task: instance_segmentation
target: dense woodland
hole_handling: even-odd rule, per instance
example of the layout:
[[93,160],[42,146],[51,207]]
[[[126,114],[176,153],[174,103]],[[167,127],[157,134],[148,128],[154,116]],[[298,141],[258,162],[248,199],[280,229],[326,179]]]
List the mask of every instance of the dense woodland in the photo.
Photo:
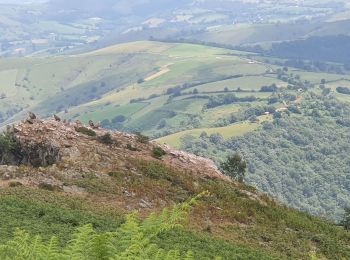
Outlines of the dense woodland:
[[196,140],[189,137],[183,139],[183,148],[191,152],[205,156],[209,156],[219,163],[224,156],[236,152],[240,152],[248,163],[248,173],[245,179],[246,182],[271,195],[290,206],[318,215],[339,220],[343,213],[343,208],[350,206],[350,180],[349,176],[350,166],[349,149],[350,135],[350,106],[342,103],[330,96],[323,96],[311,94],[305,97],[305,101],[300,109],[296,110],[292,107],[287,113],[276,115],[273,123],[264,123],[263,127],[259,130],[241,137],[225,141],[219,134],[209,136],[203,133],[200,139]]
[[299,40],[288,42],[273,44],[271,49],[267,54],[274,56],[303,60],[322,61],[328,61],[340,63],[344,64],[348,69],[350,65],[350,58],[348,55],[344,55],[344,53],[347,53],[350,47],[350,36],[340,35],[338,36],[312,37],[305,40]]

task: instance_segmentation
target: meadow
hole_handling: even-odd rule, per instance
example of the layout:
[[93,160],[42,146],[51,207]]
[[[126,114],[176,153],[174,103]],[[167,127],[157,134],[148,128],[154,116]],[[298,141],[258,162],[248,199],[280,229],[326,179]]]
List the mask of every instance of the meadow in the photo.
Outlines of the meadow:
[[258,118],[259,122],[248,122],[248,121],[230,125],[223,127],[202,128],[192,129],[183,131],[157,139],[155,140],[160,143],[164,143],[178,149],[181,148],[183,138],[187,137],[196,138],[200,138],[201,134],[205,133],[209,136],[213,134],[219,134],[226,140],[230,138],[242,136],[247,133],[251,132],[257,129],[263,122],[267,122],[272,120],[272,116],[262,116]]

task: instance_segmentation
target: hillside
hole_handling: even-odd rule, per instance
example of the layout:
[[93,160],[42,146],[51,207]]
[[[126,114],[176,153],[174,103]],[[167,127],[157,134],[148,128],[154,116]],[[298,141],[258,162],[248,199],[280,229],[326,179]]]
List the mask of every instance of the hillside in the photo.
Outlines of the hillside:
[[[338,220],[343,215],[343,208],[349,205],[348,188],[342,188],[343,199],[336,198],[331,191],[323,192],[321,188],[314,191],[318,194],[327,194],[324,198],[309,196],[307,182],[300,182],[298,175],[322,182],[324,173],[334,177],[330,189],[339,189],[338,183],[344,183],[344,177],[326,167],[321,171],[316,167],[307,173],[303,170],[313,164],[323,164],[322,157],[316,156],[313,161],[305,159],[305,167],[297,174],[283,175],[283,181],[298,183],[297,190],[283,188],[282,184],[278,185],[269,177],[276,176],[280,180],[281,162],[271,168],[258,166],[258,158],[249,154],[264,148],[263,144],[254,147],[254,139],[246,136],[268,132],[264,125],[273,122],[275,112],[284,111],[289,115],[292,110],[294,120],[305,120],[305,124],[295,128],[295,132],[303,132],[314,124],[309,120],[308,113],[301,113],[298,119],[295,112],[313,103],[312,99],[307,99],[309,92],[337,97],[334,107],[337,111],[341,101],[350,103],[350,95],[338,92],[339,88],[350,87],[350,75],[305,70],[284,66],[285,60],[258,56],[257,54],[191,44],[152,42],[148,41],[116,45],[95,51],[77,55],[67,55],[43,58],[34,57],[0,60],[0,81],[4,95],[0,94],[0,127],[18,121],[30,110],[43,117],[58,113],[61,118],[72,122],[78,119],[85,123],[91,119],[102,124],[106,128],[132,133],[141,132],[162,144],[165,143],[175,148],[180,148],[215,159],[218,164],[228,154],[236,152],[238,148],[228,145],[232,139],[239,140],[239,147],[248,141],[249,150],[241,151],[249,160],[249,164],[258,167],[259,177],[250,172],[247,177],[250,184],[288,204],[313,214],[320,214]],[[347,130],[346,124],[340,125],[334,122],[343,120],[344,115],[340,114],[332,118],[332,125],[341,132]],[[322,145],[327,143],[320,131],[314,131],[315,138],[319,138]],[[296,150],[295,146],[288,146],[284,153],[293,154]],[[276,134],[283,130],[280,125],[276,130]],[[283,146],[285,142],[281,141],[278,145]],[[286,107],[291,107],[291,111],[286,111]]]
[[[40,234],[46,239],[54,234],[59,237],[63,244],[70,239],[73,230],[86,223],[92,223],[98,231],[112,231],[124,221],[124,214],[136,210],[143,216],[188,199],[204,191],[209,191],[210,197],[204,198],[191,210],[190,218],[185,227],[160,233],[154,243],[167,250],[174,249],[193,250],[196,259],[213,259],[216,255],[227,259],[308,259],[311,254],[322,258],[333,259],[349,258],[349,233],[327,222],[282,206],[248,186],[230,181],[218,171],[211,161],[147,141],[144,137],[86,127],[78,123],[71,124],[49,120],[36,119],[8,128],[9,134],[15,143],[11,150],[2,151],[2,161],[13,166],[1,166],[1,191],[0,204],[3,227],[0,232],[0,241],[7,241],[16,226],[35,234]],[[155,148],[162,148],[165,152],[163,156],[156,156]]]
[[[261,92],[261,87],[275,84],[279,87],[287,87],[289,78],[278,78],[278,70],[281,66],[263,62],[263,58],[250,53],[190,44],[180,44],[153,42],[135,42],[113,46],[80,55],[49,57],[45,58],[31,57],[20,59],[0,59],[0,82],[1,86],[0,119],[0,127],[23,117],[29,109],[43,116],[61,112],[61,116],[67,119],[79,119],[86,122],[90,119],[103,122],[105,127],[115,128],[131,132],[138,131],[158,137],[193,128],[192,122],[199,122],[195,128],[208,128],[226,126],[219,120],[228,118],[230,114],[246,106],[266,104],[273,91]],[[350,78],[345,75],[309,72],[291,68],[288,74],[292,74],[302,76],[294,84],[306,81],[316,84],[322,79],[335,84],[339,81]],[[209,98],[228,93],[233,94],[241,100],[222,109],[202,111]],[[216,121],[212,113],[217,113],[218,117]],[[299,94],[294,91],[289,91],[294,95]]]
[[[153,42],[135,42],[126,44],[117,45],[81,55],[40,58],[6,59],[0,61],[0,82],[3,86],[1,91],[6,94],[0,105],[1,122],[17,120],[24,114],[23,110],[33,110],[43,115],[48,115],[54,112],[69,111],[65,118],[79,118],[85,121],[91,118],[95,120],[112,119],[119,113],[132,117],[127,127],[132,128],[139,128],[141,113],[137,114],[140,109],[147,106],[149,111],[163,107],[171,93],[167,94],[167,89],[182,86],[189,88],[196,85],[218,81],[226,79],[232,80],[240,74],[263,75],[269,66],[262,64],[250,64],[249,61],[240,57],[242,53],[223,49],[187,44],[176,44]],[[274,82],[267,77],[262,77],[262,82]],[[251,82],[256,81],[253,76]],[[223,91],[224,86],[218,90]],[[245,96],[250,95],[249,91]],[[128,104],[133,100],[133,104]]]

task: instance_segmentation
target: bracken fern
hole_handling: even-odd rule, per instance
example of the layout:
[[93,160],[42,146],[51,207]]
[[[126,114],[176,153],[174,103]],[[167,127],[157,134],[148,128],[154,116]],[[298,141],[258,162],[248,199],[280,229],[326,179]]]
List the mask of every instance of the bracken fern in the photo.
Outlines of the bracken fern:
[[175,206],[170,210],[165,208],[160,215],[152,214],[144,221],[140,221],[135,214],[127,215],[125,223],[114,232],[97,233],[91,224],[86,225],[78,228],[71,241],[64,248],[60,248],[58,239],[54,236],[49,242],[44,243],[40,236],[31,237],[28,233],[17,229],[13,239],[5,244],[0,246],[0,259],[7,260],[85,260],[105,260],[109,259],[122,260],[127,259],[142,260],[146,259],[189,260],[195,259],[194,252],[180,252],[176,250],[165,251],[155,244],[151,242],[153,238],[162,232],[170,230],[179,227],[187,218],[190,208],[197,203],[200,198],[209,194],[205,192],[187,202]]

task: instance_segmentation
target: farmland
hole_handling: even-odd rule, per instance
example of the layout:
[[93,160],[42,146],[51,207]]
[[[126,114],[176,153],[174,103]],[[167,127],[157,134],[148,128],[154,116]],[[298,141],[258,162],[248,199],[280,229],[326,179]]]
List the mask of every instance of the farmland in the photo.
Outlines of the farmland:
[[[160,140],[179,147],[179,138],[188,132],[196,137],[203,129],[209,133],[219,132],[225,136],[231,137],[255,130],[260,125],[255,123],[246,124],[248,117],[237,122],[230,122],[233,115],[240,114],[252,107],[269,106],[269,98],[275,94],[271,91],[261,92],[261,87],[273,85],[286,90],[288,83],[278,78],[276,72],[280,67],[273,64],[264,63],[256,54],[198,45],[141,41],[111,46],[87,53],[42,58],[38,57],[16,58],[0,60],[0,84],[6,97],[2,99],[0,112],[2,125],[22,119],[28,110],[36,111],[41,117],[48,117],[55,113],[68,120],[80,120],[85,123],[91,119],[104,122],[104,126],[132,132],[139,131],[156,138],[171,135],[171,137]],[[316,86],[324,78],[332,89],[338,80],[348,80],[348,76],[335,74],[310,72],[290,68],[289,74],[294,75]],[[206,108],[208,100],[225,96],[234,95],[237,100],[233,103],[219,105],[218,107]],[[284,90],[289,95],[299,95],[295,92]],[[283,106],[283,102],[274,104],[275,108]]]

